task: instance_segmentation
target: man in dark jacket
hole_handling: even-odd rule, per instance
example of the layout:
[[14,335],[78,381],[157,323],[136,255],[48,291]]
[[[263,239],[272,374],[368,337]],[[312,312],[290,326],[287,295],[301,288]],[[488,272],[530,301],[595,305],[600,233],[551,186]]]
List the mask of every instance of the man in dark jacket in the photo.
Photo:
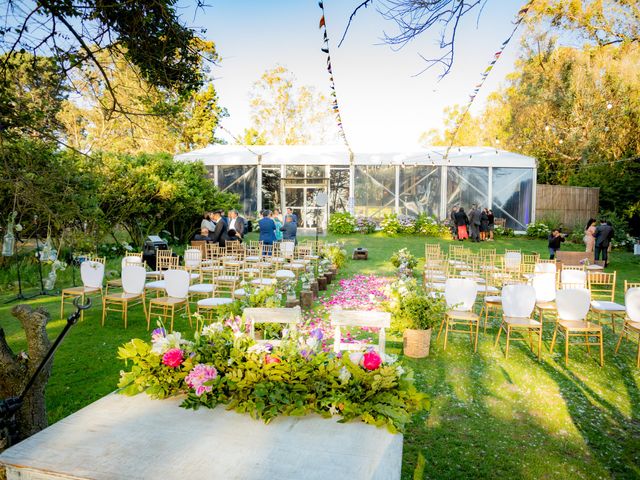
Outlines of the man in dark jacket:
[[470,235],[471,241],[478,242],[480,241],[479,235],[479,231],[481,222],[481,213],[479,208],[474,204],[469,214],[470,231]]
[[600,260],[601,255],[604,262],[604,266],[606,267],[608,263],[608,249],[614,234],[613,227],[607,224],[606,220],[601,220],[600,225],[596,227],[595,238],[595,260]]
[[548,238],[548,246],[550,255],[550,259],[555,259],[556,251],[560,249],[561,243],[565,241],[565,238],[558,229],[554,229]]
[[226,222],[222,218],[222,210],[218,210],[213,212],[213,216],[212,220],[217,223],[216,224],[214,231],[210,233],[210,239],[212,243],[218,243],[220,247],[224,247],[227,239],[227,226]]
[[297,242],[297,224],[294,220],[293,215],[286,215],[284,225],[280,229],[283,233],[283,241],[292,241]]
[[234,209],[229,211],[229,215],[228,230],[234,229],[239,237],[243,237],[245,232],[245,220],[239,215],[237,210]]

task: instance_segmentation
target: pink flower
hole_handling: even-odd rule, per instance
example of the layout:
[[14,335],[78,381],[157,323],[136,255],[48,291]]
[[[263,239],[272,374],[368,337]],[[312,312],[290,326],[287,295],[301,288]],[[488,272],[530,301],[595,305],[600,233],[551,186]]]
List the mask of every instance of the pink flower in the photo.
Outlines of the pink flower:
[[175,368],[179,367],[183,363],[184,357],[182,350],[178,348],[173,348],[168,350],[164,354],[162,358],[162,363],[170,367]]
[[281,361],[278,357],[267,354],[264,358],[264,363],[266,364],[277,363],[281,363]]
[[195,389],[195,395],[200,396],[206,392],[212,392],[212,385],[205,385],[205,383],[217,377],[218,375],[216,368],[210,365],[202,364],[198,364],[191,370],[185,379],[186,384],[190,387]]
[[369,351],[363,355],[363,366],[368,370],[375,370],[379,368],[382,362],[381,356],[375,351]]

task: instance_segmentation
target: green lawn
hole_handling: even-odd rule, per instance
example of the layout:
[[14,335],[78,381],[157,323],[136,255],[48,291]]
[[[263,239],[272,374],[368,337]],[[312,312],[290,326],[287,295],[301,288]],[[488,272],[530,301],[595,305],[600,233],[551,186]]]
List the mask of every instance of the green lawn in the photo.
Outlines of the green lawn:
[[[480,337],[478,353],[473,354],[467,337],[453,337],[445,353],[440,344],[432,345],[431,356],[422,360],[406,360],[415,369],[418,387],[430,395],[432,403],[430,411],[417,417],[404,436],[403,478],[640,478],[640,372],[635,366],[635,343],[626,342],[617,357],[612,354],[617,338],[609,328],[605,328],[605,368],[599,368],[594,351],[591,356],[578,347],[571,350],[569,367],[565,367],[559,348],[553,356],[548,350],[552,328],[546,325],[542,361],[538,362],[525,345],[514,343],[508,360],[504,358],[504,341],[494,349],[495,327]],[[117,347],[132,337],[148,335],[141,311],[131,315],[127,331],[115,314],[103,329],[100,325],[100,308],[92,308],[83,321],[73,329],[55,357],[53,372],[47,391],[49,418],[54,422],[114,390],[122,364],[116,358]],[[358,245],[369,248],[369,261],[351,261],[340,273],[344,277],[357,273],[392,275],[393,268],[387,260],[394,250],[406,247],[419,256],[423,255],[425,239],[414,237],[387,238],[377,235],[344,237],[349,251]],[[615,252],[609,269],[618,271],[618,300],[622,299],[622,280],[640,281],[639,259],[630,254]],[[9,314],[11,305],[1,305],[0,310],[0,327],[4,328],[9,342],[16,349],[25,348],[24,337],[16,320]],[[514,248],[546,254],[546,242],[521,239],[504,239],[491,243],[467,245],[474,249],[479,247]],[[55,336],[65,323],[59,319],[59,299],[41,297],[30,302],[48,309],[54,319],[48,327],[50,336]],[[401,353],[401,340],[392,336],[387,344],[390,352]],[[186,328],[186,320],[180,320],[176,328]],[[69,271],[62,280],[69,281]]]

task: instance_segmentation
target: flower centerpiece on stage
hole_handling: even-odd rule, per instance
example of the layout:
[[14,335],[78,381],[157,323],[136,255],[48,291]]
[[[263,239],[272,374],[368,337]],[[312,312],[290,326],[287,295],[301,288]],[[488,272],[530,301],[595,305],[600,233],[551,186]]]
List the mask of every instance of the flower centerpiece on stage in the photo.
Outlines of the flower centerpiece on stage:
[[413,413],[427,407],[426,396],[415,389],[412,371],[398,362],[392,355],[382,355],[371,349],[362,353],[336,354],[325,347],[323,330],[317,327],[304,335],[298,330],[284,329],[279,345],[256,341],[248,336],[241,317],[205,326],[192,340],[185,340],[179,332],[168,334],[161,328],[153,332],[151,343],[135,338],[119,348],[119,358],[131,365],[130,370],[121,372],[119,385],[121,394],[134,395],[145,392],[154,398],[164,398],[181,394],[187,394],[182,406],[186,408],[213,407],[220,404],[268,422],[277,416],[316,413],[326,417],[337,415],[344,421],[359,419],[367,423],[386,427],[393,433],[403,430]]

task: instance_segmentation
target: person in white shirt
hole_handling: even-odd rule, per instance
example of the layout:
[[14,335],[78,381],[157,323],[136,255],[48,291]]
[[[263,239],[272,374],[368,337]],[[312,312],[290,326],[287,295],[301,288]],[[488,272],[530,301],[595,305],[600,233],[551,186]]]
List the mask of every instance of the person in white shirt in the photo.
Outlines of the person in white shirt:
[[228,228],[229,230],[233,229],[239,237],[243,237],[245,230],[245,223],[244,218],[240,217],[237,210],[234,209],[229,211],[229,221]]

